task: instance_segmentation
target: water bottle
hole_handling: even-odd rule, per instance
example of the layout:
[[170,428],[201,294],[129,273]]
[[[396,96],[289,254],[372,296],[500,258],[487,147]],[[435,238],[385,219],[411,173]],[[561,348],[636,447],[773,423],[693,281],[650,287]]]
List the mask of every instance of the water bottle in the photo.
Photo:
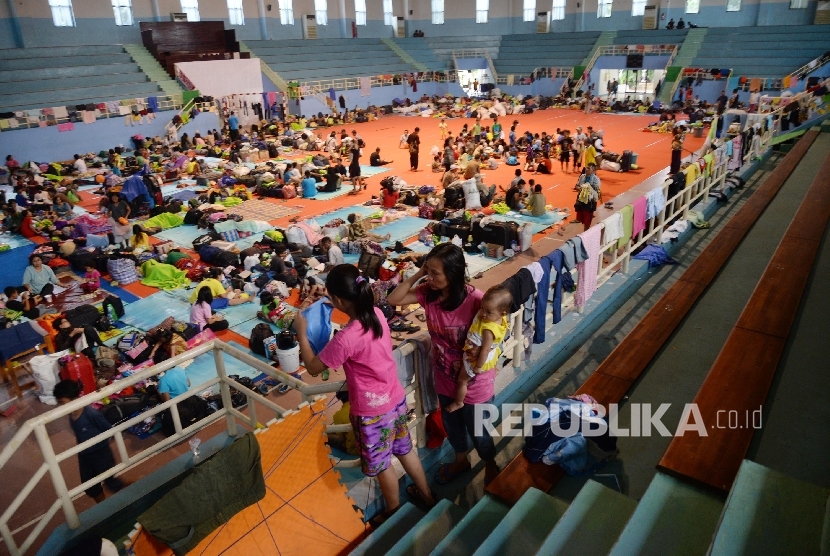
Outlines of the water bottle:
[[511,248],[514,253],[519,253],[518,244],[514,239],[511,243]]

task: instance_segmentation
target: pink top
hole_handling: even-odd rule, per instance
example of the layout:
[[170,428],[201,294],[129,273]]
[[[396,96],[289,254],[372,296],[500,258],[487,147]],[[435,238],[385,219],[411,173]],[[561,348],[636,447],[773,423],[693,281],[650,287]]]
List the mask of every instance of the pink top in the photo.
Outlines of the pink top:
[[[426,295],[429,286],[422,284],[416,289],[417,301],[425,310],[427,326],[432,340],[433,350],[433,369],[436,392],[441,395],[455,397],[457,386],[456,380],[459,374],[465,372],[463,368],[463,348],[466,341],[468,330],[480,308],[483,292],[467,285],[468,295],[459,307],[451,312],[444,311],[440,306],[440,301],[427,302]],[[464,399],[465,404],[474,404],[488,402],[494,394],[495,369],[478,375],[469,379],[467,393]]]
[[632,236],[636,238],[637,234],[641,231],[645,229],[647,206],[647,200],[645,196],[639,198],[632,203],[633,207],[633,213]]
[[96,287],[100,287],[100,279],[101,275],[99,271],[95,270],[92,270],[85,273],[85,280],[92,285]]
[[328,367],[334,369],[343,366],[350,394],[351,415],[368,417],[384,415],[393,409],[404,399],[405,393],[397,377],[397,367],[392,354],[392,345],[390,333],[385,317],[379,309],[375,307],[374,311],[382,326],[382,337],[374,339],[372,332],[364,330],[362,324],[356,320],[351,321],[329,341],[318,357]]
[[199,326],[200,330],[203,329],[208,322],[208,320],[212,315],[212,311],[210,305],[204,302],[193,304],[190,313],[190,322]]

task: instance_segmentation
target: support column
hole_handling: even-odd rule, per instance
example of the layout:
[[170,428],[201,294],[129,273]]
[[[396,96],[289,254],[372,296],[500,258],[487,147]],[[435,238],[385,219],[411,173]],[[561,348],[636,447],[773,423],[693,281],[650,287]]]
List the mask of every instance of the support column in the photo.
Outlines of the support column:
[[269,40],[267,25],[266,14],[264,0],[258,0],[257,4],[258,6],[260,28],[261,38],[263,40]]
[[339,0],[340,22],[340,33],[342,38],[350,38],[352,33],[348,30],[347,21],[346,5],[345,0]]
[[160,9],[159,7],[158,0],[151,0],[151,4],[153,12],[154,20],[157,22],[162,22]]
[[17,14],[14,0],[7,0],[7,4],[10,16],[12,31],[14,42],[16,48],[25,48],[25,44],[20,26],[19,18]]

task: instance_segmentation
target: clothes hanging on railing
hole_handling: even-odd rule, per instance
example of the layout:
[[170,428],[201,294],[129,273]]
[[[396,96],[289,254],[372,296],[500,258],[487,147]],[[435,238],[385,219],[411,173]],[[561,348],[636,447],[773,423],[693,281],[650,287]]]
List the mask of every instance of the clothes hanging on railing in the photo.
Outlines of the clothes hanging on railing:
[[578,263],[580,263],[588,259],[588,254],[583,244],[582,239],[579,235],[565,242],[559,249],[563,252],[564,258],[563,266],[569,271],[576,268]]
[[532,275],[528,269],[522,268],[515,274],[501,284],[511,292],[512,300],[509,311],[511,313],[518,311],[525,303],[530,298],[536,293],[536,284],[533,279]]
[[582,244],[588,254],[588,258],[577,266],[579,278],[577,283],[577,287],[575,301],[578,306],[584,306],[593,294],[596,289],[601,245],[601,235],[602,231],[600,226],[594,226],[580,234]]
[[654,218],[662,211],[665,206],[666,201],[661,187],[659,187],[646,194],[646,220]]
[[624,248],[629,242],[633,235],[633,220],[634,210],[632,205],[625,205],[620,211],[621,222],[623,230],[622,236],[618,239],[617,248],[620,249]]
[[611,215],[603,222],[605,226],[605,235],[602,243],[606,244],[618,240],[623,237],[624,233],[622,218],[622,214],[618,212]]
[[562,291],[572,291],[574,286],[572,276],[564,267],[565,256],[563,250],[557,249],[542,258],[538,261],[543,271],[543,275],[538,285],[535,312],[535,331],[533,339],[533,343],[539,344],[545,341],[545,314],[548,302],[551,280],[554,280],[554,290],[552,302],[553,325],[561,321],[561,307]]
[[538,262],[534,262],[522,268],[528,269],[532,277],[535,284],[538,284],[542,278],[543,274],[543,270],[541,266]]

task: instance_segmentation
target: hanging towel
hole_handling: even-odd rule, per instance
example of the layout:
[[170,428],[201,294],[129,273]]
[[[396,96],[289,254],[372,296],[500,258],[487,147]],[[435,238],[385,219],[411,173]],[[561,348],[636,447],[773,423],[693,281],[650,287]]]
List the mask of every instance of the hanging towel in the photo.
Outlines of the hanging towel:
[[49,116],[54,115],[54,110],[51,108],[46,108],[42,109],[42,115]]
[[751,78],[750,81],[750,91],[761,90],[761,78]]
[[336,101],[337,97],[336,96],[335,88],[331,87],[329,89],[329,97],[332,101]]
[[14,118],[11,118],[7,120],[8,124],[9,127],[13,129],[14,129],[20,126],[19,125],[18,119]]
[[9,120],[7,119],[4,119],[0,120],[0,129],[9,129],[10,125],[9,124]]
[[646,194],[647,204],[646,216],[648,220],[655,217],[661,212],[665,206],[665,199],[663,193],[662,186],[660,186]]
[[74,130],[74,123],[70,122],[59,124],[58,125],[57,127],[59,132],[63,132],[72,131]]
[[361,96],[371,96],[371,77],[361,77],[360,80],[361,92]]
[[513,74],[511,74],[507,76],[507,83],[505,83],[509,86],[512,86],[514,83],[515,78]]
[[159,108],[158,101],[158,97],[155,96],[151,96],[147,98],[147,104],[154,112],[158,112]]
[[84,111],[82,114],[82,120],[84,124],[89,124],[93,123],[97,120],[96,119],[94,111]]
[[26,116],[30,121],[34,120],[35,121],[39,120],[39,118],[41,114],[41,110],[39,109],[36,109],[32,110],[27,110],[26,112]]
[[276,102],[276,93],[274,92],[268,92],[267,95],[269,104],[272,104]]
[[791,78],[788,74],[788,76],[785,76],[782,80],[782,86],[785,90],[786,89],[790,87],[790,82]]
[[600,242],[601,230],[599,226],[593,226],[578,236],[582,238],[582,243],[588,254],[588,260],[577,264],[578,275],[577,290],[576,289],[575,301],[578,306],[584,306],[596,289],[598,266],[600,254]]
[[646,197],[644,196],[634,201],[633,206],[632,236],[636,236],[645,229],[646,225],[647,201]]
[[604,221],[605,229],[605,234],[603,240],[603,244],[607,244],[613,241],[617,241],[622,237],[624,233],[621,214],[619,213],[614,213]]
[[59,106],[57,107],[53,107],[53,112],[55,117],[59,119],[62,118],[67,118],[68,116],[68,112],[66,107],[64,106]]
[[118,114],[124,116],[129,115],[131,114],[131,110],[129,106],[121,105],[118,108]]
[[634,211],[632,205],[627,205],[620,210],[621,221],[623,229],[623,235],[618,239],[617,249],[624,248],[632,238],[633,222],[633,217]]
[[112,113],[116,113],[120,114],[120,105],[118,101],[107,101],[105,104],[108,112]]

